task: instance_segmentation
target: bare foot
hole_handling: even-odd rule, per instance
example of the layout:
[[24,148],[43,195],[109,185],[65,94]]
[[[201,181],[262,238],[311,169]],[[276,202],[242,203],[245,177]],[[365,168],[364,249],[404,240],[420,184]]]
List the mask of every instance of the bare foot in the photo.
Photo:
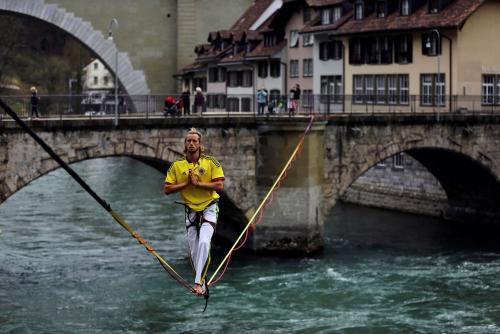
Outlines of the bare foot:
[[194,293],[199,296],[203,295],[204,294],[204,290],[202,286],[200,284],[196,283],[195,284],[193,287]]

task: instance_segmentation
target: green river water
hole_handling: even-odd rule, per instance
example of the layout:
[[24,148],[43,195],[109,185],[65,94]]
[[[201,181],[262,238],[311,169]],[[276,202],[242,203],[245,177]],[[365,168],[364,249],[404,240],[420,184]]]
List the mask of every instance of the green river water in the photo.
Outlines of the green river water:
[[[431,218],[340,204],[333,209],[326,222],[326,244],[324,252],[308,258],[278,258],[236,253],[222,281],[213,287],[207,311],[202,313],[204,301],[189,294],[168,277],[155,260],[138,244],[62,170],[57,170],[31,183],[0,205],[0,333],[343,333],[500,333],[500,237],[497,231],[476,226],[442,222]],[[139,162],[126,158],[109,158],[82,162],[71,166],[146,239],[188,278],[192,276],[187,263],[183,211],[162,193],[163,175]]]

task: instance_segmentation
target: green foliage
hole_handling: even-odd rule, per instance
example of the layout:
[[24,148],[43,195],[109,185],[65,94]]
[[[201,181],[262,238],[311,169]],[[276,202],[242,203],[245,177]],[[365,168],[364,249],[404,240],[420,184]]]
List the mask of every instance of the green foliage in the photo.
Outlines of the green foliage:
[[60,30],[46,23],[28,18],[0,14],[0,31],[9,33],[0,33],[0,94],[12,94],[12,90],[8,90],[1,85],[14,84],[22,88],[14,94],[29,94],[29,87],[37,86],[39,94],[46,95],[63,95],[68,94],[68,79],[73,78],[78,78],[85,63],[89,61],[91,54],[78,42]]

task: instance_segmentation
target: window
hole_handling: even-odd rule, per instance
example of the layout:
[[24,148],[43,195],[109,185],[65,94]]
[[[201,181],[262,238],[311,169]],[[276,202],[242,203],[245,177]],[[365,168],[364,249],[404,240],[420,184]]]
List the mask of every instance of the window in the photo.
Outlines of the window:
[[436,74],[421,74],[421,106],[444,106],[445,88],[445,77],[444,73],[440,73],[439,76]]
[[199,87],[203,90],[201,91],[206,91],[206,78],[202,78],[198,77],[199,78],[193,78],[193,88]]
[[306,47],[310,47],[312,46],[314,42],[313,41],[313,35],[311,34],[307,34],[303,35],[303,46]]
[[99,77],[95,76],[93,78],[93,84],[96,85],[98,84],[98,78]]
[[260,61],[258,64],[258,77],[262,78],[266,78],[268,74],[268,62],[266,61]]
[[406,74],[393,74],[389,75],[353,75],[353,103],[368,103],[402,105],[408,105],[409,99],[409,76]]
[[320,80],[321,88],[321,103],[341,103],[342,101],[343,88],[342,87],[342,76],[321,76]]
[[386,36],[387,37],[380,37],[378,40],[380,45],[380,49],[379,62],[382,64],[391,64],[392,62],[392,57],[393,51],[392,53],[392,48],[393,42],[392,44],[392,39]]
[[392,157],[393,163],[393,168],[401,170],[404,169],[404,161],[405,161],[404,157],[404,153],[398,153]]
[[388,37],[374,37],[366,39],[367,43],[368,53],[368,64],[388,64],[392,63],[392,40]]
[[385,81],[386,77],[383,75],[377,75],[375,78],[375,83],[377,86],[377,103],[380,104],[384,104],[386,103],[385,96]]
[[353,80],[354,84],[353,86],[354,90],[353,94],[354,96],[354,103],[362,103],[364,100],[363,80],[363,76],[359,75],[355,75]]
[[354,11],[354,19],[357,20],[362,20],[364,16],[364,7],[362,3],[357,3],[359,4],[355,4]]
[[276,45],[277,41],[277,36],[273,33],[266,33],[264,37],[264,47],[272,47]]
[[290,33],[290,48],[294,48],[298,47],[299,35],[297,30],[291,30]]
[[322,8],[321,15],[321,24],[325,25],[333,23],[331,20],[331,9],[327,8],[323,9]]
[[397,96],[397,83],[398,85],[397,79],[397,75],[388,75],[387,78],[387,100],[388,104],[397,104],[398,101]]
[[270,73],[271,77],[275,78],[280,77],[281,73],[281,62],[278,60],[272,60],[270,63]]
[[409,16],[410,14],[410,0],[401,0],[400,11],[400,15],[403,16]]
[[500,75],[485,74],[482,78],[482,105],[490,105],[494,104],[496,105],[500,105]]
[[226,68],[220,67],[219,67],[217,72],[218,82],[225,82],[226,80]]
[[104,85],[108,85],[109,84],[109,80],[108,76],[105,76],[103,77]]
[[253,85],[253,72],[250,70],[246,70],[244,71],[228,71],[227,74],[227,86],[230,87],[252,87]]
[[241,101],[241,111],[244,112],[248,112],[252,111],[252,99],[250,98],[242,98]]
[[215,67],[213,67],[208,69],[208,81],[211,82],[217,82],[218,80],[218,69]]
[[434,56],[441,54],[442,46],[441,39],[436,32],[431,32],[433,33],[426,33],[422,34],[422,53],[423,55]]
[[334,60],[338,60],[342,59],[342,42],[340,41],[331,41],[329,42],[323,42],[319,44],[319,58],[324,61],[332,59]]
[[98,62],[95,62],[94,65],[94,70],[97,70],[98,68]]
[[413,47],[412,35],[404,35],[395,37],[394,43],[395,49],[395,62],[401,64],[407,64],[412,63],[412,45]]
[[238,71],[228,71],[227,76],[227,86],[230,87],[238,87]]
[[244,87],[252,87],[253,85],[253,72],[250,70],[246,70],[241,72],[242,79],[241,80],[241,86]]
[[313,108],[314,104],[314,98],[313,91],[304,89],[302,92],[302,97],[301,95],[302,103],[302,107],[305,108]]
[[427,74],[421,76],[421,104],[423,105],[427,105],[431,106],[433,103],[432,104],[433,98],[433,75]]
[[438,0],[429,0],[429,13],[437,13],[439,10],[438,4]]
[[299,61],[297,60],[290,60],[290,78],[295,78],[299,76]]
[[207,105],[209,108],[216,109],[225,109],[225,104],[226,96],[222,94],[207,94]]
[[375,77],[371,75],[369,76],[365,76],[365,95],[366,103],[373,103],[374,101],[374,81]]
[[362,39],[358,38],[353,38],[349,40],[349,63],[352,64],[360,64],[364,63],[363,50]]
[[303,59],[303,76],[306,77],[312,77],[313,75],[313,59]]
[[399,75],[399,100],[400,104],[404,105],[408,105],[409,103],[409,79],[408,75]]
[[386,12],[386,4],[385,0],[378,0],[376,4],[376,13],[377,17],[382,18],[386,17],[387,13]]
[[237,98],[228,98],[227,101],[227,106],[226,110],[230,112],[239,112],[239,99]]
[[253,52],[254,47],[254,43],[250,42],[247,42],[245,46],[245,52],[250,53],[252,50]]
[[342,16],[343,13],[342,8],[343,7],[338,6],[333,8],[333,21],[334,23],[338,21]]

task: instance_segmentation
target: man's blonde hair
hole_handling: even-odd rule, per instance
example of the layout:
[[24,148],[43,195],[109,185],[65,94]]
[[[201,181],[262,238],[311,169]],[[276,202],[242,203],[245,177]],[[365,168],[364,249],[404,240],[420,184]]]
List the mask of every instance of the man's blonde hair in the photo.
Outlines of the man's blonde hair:
[[[205,146],[201,145],[202,140],[202,136],[201,132],[196,129],[196,128],[193,127],[189,129],[185,136],[185,142],[186,142],[187,135],[194,134],[198,135],[200,144],[200,153],[203,153],[204,151],[204,147]],[[185,154],[187,151],[185,146],[184,151]]]

